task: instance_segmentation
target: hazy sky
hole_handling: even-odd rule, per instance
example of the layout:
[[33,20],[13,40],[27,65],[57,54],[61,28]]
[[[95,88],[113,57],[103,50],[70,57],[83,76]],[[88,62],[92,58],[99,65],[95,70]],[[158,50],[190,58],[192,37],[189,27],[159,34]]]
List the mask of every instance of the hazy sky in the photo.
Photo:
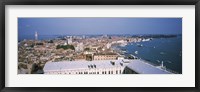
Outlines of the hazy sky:
[[59,34],[65,35],[69,35],[90,34],[181,34],[182,32],[182,18],[18,18],[18,32],[19,36],[24,35],[34,35],[35,31],[37,31],[39,35],[61,35]]

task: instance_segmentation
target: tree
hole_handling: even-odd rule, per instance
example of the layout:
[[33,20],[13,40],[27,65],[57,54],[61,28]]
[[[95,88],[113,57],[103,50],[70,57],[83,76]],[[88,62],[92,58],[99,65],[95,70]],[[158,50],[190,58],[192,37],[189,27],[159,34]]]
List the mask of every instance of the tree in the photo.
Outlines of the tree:
[[53,40],[50,40],[49,43],[53,43]]
[[63,48],[65,50],[69,49],[74,50],[75,50],[74,46],[72,45],[57,45],[56,49],[59,49]]
[[43,45],[43,43],[36,43],[36,45]]
[[86,48],[83,50],[88,51],[90,50],[90,48]]

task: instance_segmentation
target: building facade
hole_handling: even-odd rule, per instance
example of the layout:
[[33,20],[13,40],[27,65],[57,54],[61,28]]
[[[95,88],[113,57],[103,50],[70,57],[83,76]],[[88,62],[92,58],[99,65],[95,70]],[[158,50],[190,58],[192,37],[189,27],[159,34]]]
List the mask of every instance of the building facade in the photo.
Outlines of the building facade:
[[90,61],[92,62],[86,61],[75,61],[71,62],[67,61],[55,62],[50,62],[45,64],[44,70],[44,74],[74,74],[72,75],[77,74],[122,74],[125,66],[125,65],[121,63],[124,63],[118,60],[114,61],[107,60],[105,61]]
[[118,55],[94,55],[93,58],[93,60],[117,60]]
[[151,65],[145,61],[139,59],[137,60],[128,60],[125,59],[121,60],[106,60],[88,61],[66,61],[54,62],[50,62],[46,63],[43,69],[45,75],[46,74],[74,74],[72,75],[79,74],[173,74],[173,73],[166,70],[167,69],[160,68],[156,66]]

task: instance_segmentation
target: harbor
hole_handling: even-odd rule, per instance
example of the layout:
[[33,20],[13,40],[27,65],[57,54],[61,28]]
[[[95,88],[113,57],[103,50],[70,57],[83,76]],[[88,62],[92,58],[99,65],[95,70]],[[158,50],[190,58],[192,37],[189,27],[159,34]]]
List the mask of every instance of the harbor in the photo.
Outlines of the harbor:
[[[142,59],[147,62],[155,66],[159,66],[163,61],[163,64],[166,69],[175,73],[182,73],[181,68],[182,70],[182,56],[182,52],[181,48],[182,44],[181,40],[181,36],[174,38],[169,38],[155,39],[147,41],[142,42],[130,43],[125,46],[121,47],[122,46],[117,46],[114,48],[120,49],[119,52],[120,54],[125,56],[125,58],[135,59]],[[167,46],[169,47],[166,47]]]

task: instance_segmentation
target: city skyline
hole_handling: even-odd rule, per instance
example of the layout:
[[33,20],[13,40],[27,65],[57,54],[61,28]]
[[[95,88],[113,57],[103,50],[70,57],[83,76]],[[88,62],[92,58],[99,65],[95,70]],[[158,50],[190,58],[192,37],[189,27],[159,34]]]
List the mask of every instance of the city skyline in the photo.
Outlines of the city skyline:
[[182,32],[182,18],[18,18],[18,34],[19,36],[28,35],[34,35],[36,31],[40,35],[94,35],[105,34],[109,35],[116,34],[122,35],[123,34],[132,34],[130,35],[139,34],[181,34]]
[[18,18],[18,74],[68,74],[72,75],[77,74],[182,74],[182,18]]

